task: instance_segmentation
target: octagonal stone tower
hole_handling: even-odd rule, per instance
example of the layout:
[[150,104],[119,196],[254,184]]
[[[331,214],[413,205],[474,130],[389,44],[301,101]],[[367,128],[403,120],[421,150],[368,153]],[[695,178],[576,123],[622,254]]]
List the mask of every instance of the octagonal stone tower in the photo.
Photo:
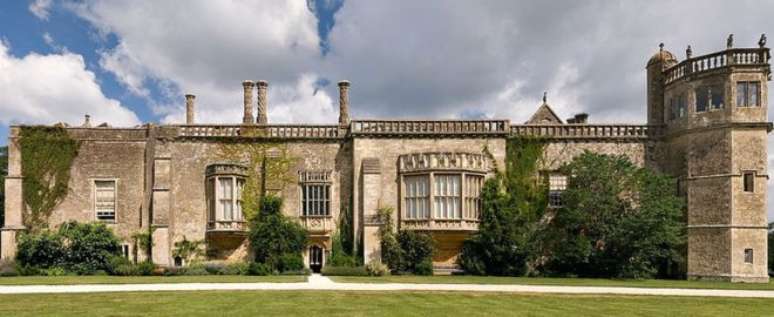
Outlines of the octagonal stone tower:
[[688,277],[694,279],[714,279],[744,282],[768,282],[767,265],[767,217],[766,213],[767,151],[767,135],[772,126],[767,121],[767,82],[770,78],[769,52],[764,39],[758,48],[733,48],[731,41],[727,50],[694,57],[690,45],[686,51],[686,60],[678,63],[674,55],[662,49],[648,61],[648,124],[661,126],[665,130],[660,168],[678,178],[678,192],[684,197],[687,204],[688,240]]

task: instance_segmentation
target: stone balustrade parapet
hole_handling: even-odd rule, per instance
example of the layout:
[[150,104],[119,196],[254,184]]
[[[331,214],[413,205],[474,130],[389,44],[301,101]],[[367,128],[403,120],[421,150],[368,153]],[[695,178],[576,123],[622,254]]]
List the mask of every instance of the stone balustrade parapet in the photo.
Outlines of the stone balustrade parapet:
[[352,120],[350,127],[350,132],[352,135],[373,136],[411,136],[434,135],[507,135],[508,133],[509,120]]
[[232,137],[255,138],[296,139],[337,139],[343,137],[338,125],[325,125],[291,124],[253,125],[234,125],[214,124],[212,125],[176,125],[179,137],[190,138],[228,138]]
[[762,67],[769,68],[769,61],[770,57],[769,48],[735,48],[690,58],[664,70],[665,84],[669,84],[684,78],[690,75],[703,73],[732,66],[751,67]]
[[554,124],[540,125],[527,124],[523,125],[511,125],[511,136],[522,136],[543,137],[555,139],[590,139],[601,138],[624,139],[644,139],[660,137],[663,133],[663,128],[659,126],[624,124]]

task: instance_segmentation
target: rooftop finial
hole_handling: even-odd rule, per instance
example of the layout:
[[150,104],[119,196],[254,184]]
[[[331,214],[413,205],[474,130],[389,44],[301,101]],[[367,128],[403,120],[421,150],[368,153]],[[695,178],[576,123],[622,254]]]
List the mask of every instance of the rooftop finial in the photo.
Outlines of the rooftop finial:
[[543,104],[547,104],[547,92],[544,91],[543,98],[542,96]]
[[663,42],[659,44],[659,52],[662,52],[664,47],[664,43]]
[[727,49],[731,49],[733,46],[733,34],[729,34],[729,35],[727,39]]
[[689,59],[691,58],[692,54],[692,50],[691,45],[688,45],[686,51],[686,58]]
[[767,39],[765,34],[761,34],[761,35],[760,39],[758,43],[760,48],[761,48],[765,47]]

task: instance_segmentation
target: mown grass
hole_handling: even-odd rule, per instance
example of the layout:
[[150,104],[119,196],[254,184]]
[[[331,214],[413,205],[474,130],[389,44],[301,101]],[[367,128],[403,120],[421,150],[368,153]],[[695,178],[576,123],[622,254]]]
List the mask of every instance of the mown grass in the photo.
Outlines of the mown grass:
[[60,285],[83,284],[140,284],[163,283],[238,283],[281,282],[287,283],[292,282],[306,282],[306,276],[251,276],[229,275],[204,275],[202,276],[29,276],[7,277],[0,277],[0,285]]
[[774,290],[774,283],[736,283],[709,281],[665,280],[656,280],[652,279],[640,280],[610,279],[568,278],[508,277],[456,275],[452,276],[408,276],[361,277],[357,276],[334,276],[330,277],[333,281],[343,283],[412,283],[435,284],[510,284],[535,285],[595,286],[626,287],[661,288],[713,289],[759,290]]
[[762,316],[771,314],[771,299],[636,296],[565,295],[482,293],[400,292],[281,291],[210,291],[202,292],[97,293],[93,294],[0,295],[0,316],[242,316],[394,316],[507,316]]

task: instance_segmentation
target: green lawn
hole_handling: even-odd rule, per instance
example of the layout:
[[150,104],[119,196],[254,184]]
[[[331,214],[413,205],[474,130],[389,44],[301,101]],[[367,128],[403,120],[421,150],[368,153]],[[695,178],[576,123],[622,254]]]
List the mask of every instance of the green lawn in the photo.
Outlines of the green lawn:
[[569,278],[549,278],[515,277],[473,276],[395,276],[373,277],[334,276],[330,279],[336,282],[345,283],[399,283],[460,284],[512,284],[537,285],[596,286],[634,287],[657,288],[679,288],[702,289],[729,289],[752,290],[774,290],[774,283],[760,284],[754,284],[719,282],[701,281],[673,280],[629,280],[607,279]]
[[306,282],[306,276],[250,276],[228,275],[205,275],[203,276],[94,276],[58,276],[54,277],[42,276],[0,277],[0,285],[55,285],[78,284],[133,284],[137,283],[141,284],[158,283],[246,283],[269,282]]
[[94,294],[0,295],[0,316],[175,316],[388,316],[544,316],[758,316],[771,315],[771,300],[753,299],[677,297],[631,296],[500,294],[446,293],[438,292],[351,292],[287,291],[264,292],[256,291],[210,291],[202,292],[98,293]]

